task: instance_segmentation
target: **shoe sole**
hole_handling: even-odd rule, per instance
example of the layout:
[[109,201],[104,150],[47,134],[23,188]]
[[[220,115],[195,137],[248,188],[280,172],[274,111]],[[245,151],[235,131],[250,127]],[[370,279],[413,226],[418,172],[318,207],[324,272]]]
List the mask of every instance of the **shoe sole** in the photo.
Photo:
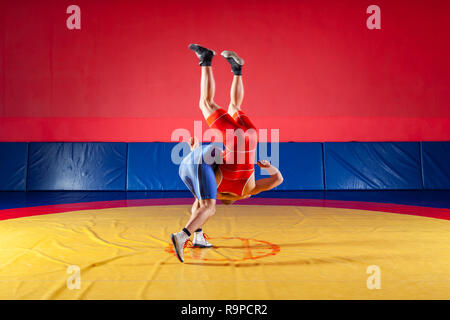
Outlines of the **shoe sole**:
[[216,52],[214,50],[201,46],[197,44],[189,44],[188,48],[191,50],[192,50],[197,53],[195,49],[193,48],[197,47],[201,47],[206,49],[212,51],[214,57],[216,54]]
[[184,261],[180,256],[180,255],[177,248],[177,244],[175,238],[173,234],[171,234],[171,238],[174,248],[176,254],[178,259],[183,263]]
[[244,65],[244,60],[238,56],[235,52],[226,50],[221,53],[222,56],[226,58],[232,58],[237,64],[241,66]]
[[197,245],[193,245],[194,248],[211,248],[214,246],[210,245],[212,246]]

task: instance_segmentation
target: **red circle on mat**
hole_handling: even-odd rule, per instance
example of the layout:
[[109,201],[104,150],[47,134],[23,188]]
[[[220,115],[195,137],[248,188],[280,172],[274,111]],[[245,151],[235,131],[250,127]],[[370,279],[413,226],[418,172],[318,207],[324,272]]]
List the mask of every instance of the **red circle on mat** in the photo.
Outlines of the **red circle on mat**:
[[[208,240],[220,239],[225,240],[241,240],[241,246],[215,246],[208,249],[192,247],[192,244],[188,246],[184,249],[184,257],[196,260],[207,261],[213,262],[236,261],[254,260],[277,254],[280,250],[280,247],[267,241],[249,238],[233,237],[216,237],[218,238],[209,237]],[[210,258],[203,258],[204,253],[208,250],[216,250],[221,249],[239,249],[242,254],[242,258],[229,258],[227,257],[214,259]],[[167,252],[176,256],[173,246],[169,245],[165,250]]]

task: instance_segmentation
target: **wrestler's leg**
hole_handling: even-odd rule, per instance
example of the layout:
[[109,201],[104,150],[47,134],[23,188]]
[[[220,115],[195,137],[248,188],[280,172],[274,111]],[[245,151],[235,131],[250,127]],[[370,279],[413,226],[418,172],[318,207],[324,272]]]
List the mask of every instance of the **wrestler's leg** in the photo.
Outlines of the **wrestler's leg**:
[[230,103],[228,108],[228,112],[232,117],[236,112],[241,110],[241,107],[244,96],[244,89],[242,75],[234,75],[231,87],[230,94]]
[[191,208],[191,216],[188,222],[187,221],[187,225],[191,223],[194,218],[196,212],[200,206],[199,200],[196,197],[195,200]]
[[205,199],[201,200],[198,200],[198,206],[193,210],[192,215],[185,227],[192,235],[196,230],[201,228],[206,222],[209,218],[215,214],[216,200],[214,199]]
[[242,112],[241,107],[244,96],[244,89],[242,75],[234,75],[230,93],[230,104],[228,108],[228,112],[238,124],[245,128],[250,129],[257,129],[252,122],[246,114]]
[[231,71],[232,71],[234,75],[230,93],[230,102],[228,112],[232,117],[238,110],[239,112],[244,96],[244,90],[242,78],[242,67],[244,64],[244,60],[238,56],[235,52],[231,51],[223,51],[221,54],[229,63],[231,67]]
[[216,53],[212,50],[196,44],[191,44],[188,48],[194,51],[199,59],[199,64],[201,67],[201,77],[200,90],[201,88],[199,106],[206,120],[213,112],[220,108],[214,101],[215,87],[215,83],[211,66],[212,62],[212,59]]
[[[192,243],[193,247],[204,248],[209,248],[213,246],[212,244],[207,241],[202,229],[203,225],[201,226],[195,230],[194,234],[194,238]],[[197,211],[200,207],[200,203],[197,198],[196,199],[193,204],[191,210],[191,217],[187,223],[186,226],[190,225],[193,221],[197,214]]]
[[199,104],[200,109],[205,119],[206,119],[218,109],[221,108],[214,102],[215,88],[215,82],[213,74],[212,67],[210,66],[202,66],[201,69],[200,97]]
[[191,215],[195,213],[193,212],[198,209],[199,205],[200,207],[199,201],[196,197],[195,200],[191,209]]
[[[183,230],[177,233],[171,234],[171,240],[173,244],[175,252],[178,258],[182,262],[184,262],[184,255],[183,253],[185,244],[192,234],[204,224],[215,212],[216,200],[214,199],[205,199],[201,200],[198,200],[198,205],[194,206],[193,207],[192,217],[191,218]],[[193,203],[195,205],[197,201]]]

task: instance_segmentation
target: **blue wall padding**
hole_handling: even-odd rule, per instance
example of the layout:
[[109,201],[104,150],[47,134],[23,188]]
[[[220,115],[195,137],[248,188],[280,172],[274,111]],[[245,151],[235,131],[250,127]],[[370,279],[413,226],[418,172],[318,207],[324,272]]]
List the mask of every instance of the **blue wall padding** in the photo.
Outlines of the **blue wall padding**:
[[126,165],[127,143],[29,143],[29,150],[28,185],[28,190],[125,190],[126,176]]
[[[151,142],[144,143],[0,143],[0,191],[33,190],[77,190],[81,191],[98,190],[134,190],[138,191],[155,190],[187,190],[178,175],[178,164],[172,161],[171,152],[176,143],[165,143]],[[279,166],[285,180],[276,190],[321,190],[325,189],[330,190],[427,189],[450,189],[450,142],[378,142],[306,143],[294,142],[292,143],[279,143]],[[266,178],[256,166],[255,179]],[[275,156],[269,143],[268,158]],[[259,144],[258,159],[261,157]]]
[[421,142],[422,152],[422,162],[424,186],[425,189],[450,189],[450,142]]
[[26,174],[27,168],[28,148],[27,143],[0,143],[0,191],[26,191]]
[[[152,143],[128,143],[128,169],[127,190],[188,190],[178,175],[178,164],[173,162],[171,157],[172,149],[177,143],[150,142]],[[180,159],[187,155],[179,152]],[[186,151],[188,152],[189,147],[185,143]]]
[[[186,186],[182,182],[178,175],[178,164],[175,164],[171,157],[172,149],[177,143],[158,143],[129,143],[128,152],[128,179],[127,190],[187,190]],[[279,143],[279,166],[285,178],[284,183],[277,188],[279,190],[323,190],[323,182],[322,149],[321,143]],[[261,175],[259,167],[256,170],[256,179],[269,177],[266,175]],[[268,154],[269,158],[275,156],[271,149],[269,143]]]
[[324,143],[325,186],[329,190],[372,189],[422,189],[422,184],[419,143],[413,142],[349,142],[347,143]]
[[[279,168],[283,176],[284,180],[282,184],[275,189],[277,190],[324,190],[323,168],[322,143],[303,143],[287,142],[285,143],[279,143]],[[259,144],[257,158],[270,160],[274,155],[273,150],[268,142],[268,158],[261,156]],[[261,169],[255,165],[255,178],[258,179],[270,177],[267,175],[261,175]],[[272,158],[272,163],[276,165],[276,161]]]

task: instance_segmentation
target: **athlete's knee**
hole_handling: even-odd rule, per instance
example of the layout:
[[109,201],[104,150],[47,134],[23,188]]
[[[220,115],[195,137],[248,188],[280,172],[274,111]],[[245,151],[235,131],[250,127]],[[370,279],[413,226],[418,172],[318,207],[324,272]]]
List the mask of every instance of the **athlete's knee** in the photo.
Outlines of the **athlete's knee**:
[[215,199],[203,199],[205,200],[201,200],[200,205],[201,207],[205,208],[208,213],[208,215],[212,215],[215,213],[216,201]]
[[201,98],[199,102],[199,108],[203,111],[213,112],[220,108],[220,106],[219,106],[212,100],[204,98]]
[[213,99],[211,99],[207,97],[201,97],[199,101],[199,108],[202,109],[212,109],[214,104],[212,100]]
[[216,206],[215,205],[208,208],[208,213],[211,218],[215,213],[216,211]]
[[191,214],[193,215],[195,213],[198,208],[198,200],[196,200],[196,203],[195,201],[191,209]]

